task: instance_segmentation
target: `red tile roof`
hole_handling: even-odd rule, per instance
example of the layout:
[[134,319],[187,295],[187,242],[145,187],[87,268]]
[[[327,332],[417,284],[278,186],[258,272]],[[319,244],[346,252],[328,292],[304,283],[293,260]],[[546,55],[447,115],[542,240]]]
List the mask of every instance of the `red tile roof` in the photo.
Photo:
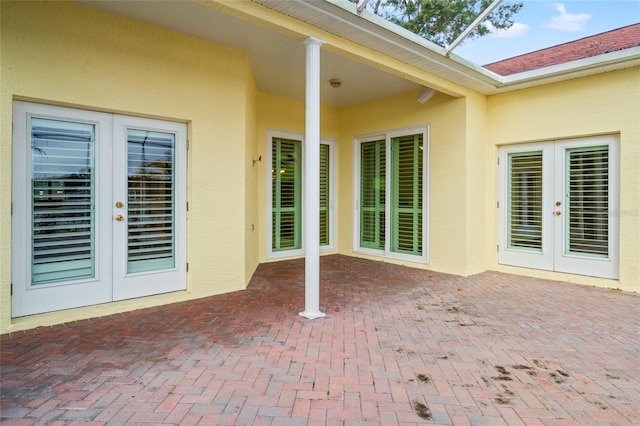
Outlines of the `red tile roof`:
[[634,47],[640,46],[640,23],[617,29],[548,48],[521,55],[486,65],[485,68],[498,74],[504,76],[537,69],[612,52]]

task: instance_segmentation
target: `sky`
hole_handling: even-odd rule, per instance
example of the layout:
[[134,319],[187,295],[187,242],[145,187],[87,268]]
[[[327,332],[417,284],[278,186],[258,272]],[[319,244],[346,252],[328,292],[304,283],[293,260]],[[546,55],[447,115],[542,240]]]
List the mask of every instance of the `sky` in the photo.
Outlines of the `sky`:
[[[562,1],[524,0],[522,9],[513,17],[514,25],[508,30],[498,31],[486,36],[465,42],[452,52],[479,65],[484,65],[501,60],[553,46],[640,22],[640,0],[566,0]],[[503,4],[515,2],[510,0],[505,0]]]

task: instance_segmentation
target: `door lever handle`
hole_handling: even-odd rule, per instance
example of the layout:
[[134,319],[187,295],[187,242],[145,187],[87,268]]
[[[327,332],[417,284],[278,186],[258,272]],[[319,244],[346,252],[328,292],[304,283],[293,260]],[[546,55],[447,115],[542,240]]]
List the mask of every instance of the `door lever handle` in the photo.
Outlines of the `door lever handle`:
[[118,221],[123,221],[123,216],[119,214],[115,216],[115,220]]

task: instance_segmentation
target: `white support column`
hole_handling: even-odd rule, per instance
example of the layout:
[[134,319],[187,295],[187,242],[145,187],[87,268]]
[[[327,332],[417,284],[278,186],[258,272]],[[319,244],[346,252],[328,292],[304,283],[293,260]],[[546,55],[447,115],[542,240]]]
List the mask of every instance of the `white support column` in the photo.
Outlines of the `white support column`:
[[309,319],[321,318],[326,315],[319,310],[319,192],[320,179],[319,174],[320,150],[320,47],[324,42],[311,37],[302,42],[306,47],[306,117],[305,150],[304,222],[305,248],[305,310],[299,314]]

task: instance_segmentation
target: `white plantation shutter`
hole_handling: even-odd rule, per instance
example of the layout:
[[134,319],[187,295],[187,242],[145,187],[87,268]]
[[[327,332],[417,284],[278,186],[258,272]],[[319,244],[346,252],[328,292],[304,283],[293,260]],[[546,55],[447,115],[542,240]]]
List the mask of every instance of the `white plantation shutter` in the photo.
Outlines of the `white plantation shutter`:
[[94,184],[94,150],[95,132],[94,125],[38,118],[31,118],[32,193],[32,221],[31,225],[32,237],[32,284],[36,285],[89,278],[93,278],[95,273],[94,206],[95,191]]
[[358,194],[356,223],[354,225],[354,250],[369,254],[410,261],[428,262],[428,229],[426,225],[428,218],[428,160],[428,127],[416,127],[408,129],[395,130],[382,135],[365,136],[360,140],[356,139],[356,166],[359,175],[354,190]]
[[175,196],[174,192],[175,134],[133,129],[127,129],[128,177],[127,183],[128,195],[127,273],[132,273],[175,268]]
[[301,141],[273,137],[272,145],[272,251],[278,251],[296,249],[300,249],[302,245],[301,236]]
[[509,248],[516,248],[540,251],[542,247],[542,196],[543,186],[542,177],[542,164],[543,156],[542,151],[531,151],[533,152],[511,153],[508,157],[508,182],[507,210],[508,214],[507,221],[507,243]]
[[385,140],[360,143],[360,247],[384,250],[386,233],[385,222],[386,203],[385,199],[386,187],[386,149]]
[[330,245],[330,160],[330,145],[320,143],[320,196],[319,205],[320,209],[319,216],[320,221],[319,238],[320,246]]
[[391,251],[398,253],[417,255],[422,255],[422,241],[423,181],[423,134],[417,134],[391,138],[392,150],[392,167],[391,244]]
[[567,207],[566,224],[567,230],[565,250],[569,253],[579,253],[602,257],[608,257],[609,225],[609,150],[607,145],[572,149],[566,151],[566,175],[567,194],[566,203]]
[[[268,200],[267,217],[271,225],[271,233],[267,240],[268,258],[276,258],[303,254],[304,230],[302,226],[303,199],[304,141],[303,136],[291,132],[269,132],[267,145],[269,170],[268,178]],[[323,139],[319,145],[319,247],[326,251],[335,249],[334,237],[335,225],[332,196],[335,190],[333,156],[334,144],[333,140]]]

